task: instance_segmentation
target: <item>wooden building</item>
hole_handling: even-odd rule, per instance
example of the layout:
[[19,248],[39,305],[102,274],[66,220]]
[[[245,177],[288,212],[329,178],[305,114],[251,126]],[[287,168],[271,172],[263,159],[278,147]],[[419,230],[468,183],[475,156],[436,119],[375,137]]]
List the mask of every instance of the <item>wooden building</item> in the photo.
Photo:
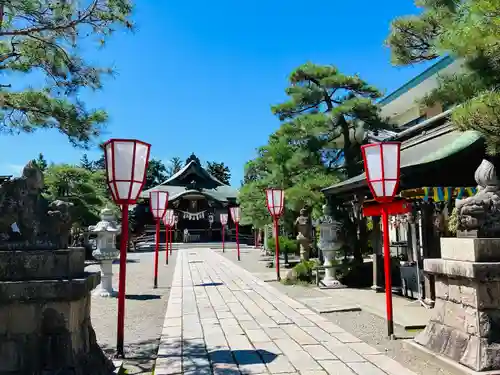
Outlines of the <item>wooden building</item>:
[[[220,213],[226,213],[230,216],[229,207],[237,205],[237,190],[219,181],[202,167],[198,158],[193,153],[188,159],[184,167],[161,184],[141,193],[141,202],[134,209],[142,224],[145,232],[154,232],[154,220],[149,210],[149,192],[153,190],[167,191],[169,195],[168,209],[174,209],[178,221],[175,230],[175,241],[182,241],[185,228],[189,233],[189,242],[204,242],[221,241],[221,233]],[[230,237],[235,224],[229,218],[227,235]]]
[[[440,258],[440,236],[447,236],[447,220],[454,206],[455,198],[474,194],[474,172],[485,156],[484,142],[479,133],[473,131],[459,132],[450,121],[451,109],[446,110],[438,105],[431,108],[422,108],[415,102],[437,85],[436,80],[439,72],[447,69],[453,72],[463,69],[459,62],[454,61],[450,58],[445,58],[383,100],[381,104],[383,115],[393,115],[396,133],[381,141],[401,141],[401,177],[399,194],[412,203],[413,211],[411,215],[391,217],[391,255],[400,257],[401,263],[401,278],[403,293],[413,297],[424,297],[431,304],[433,299],[433,280],[426,278],[421,271],[423,258]],[[372,199],[364,173],[322,190],[331,204],[350,211],[353,218],[360,223],[362,203]],[[373,229],[370,239],[373,249],[373,290],[381,290],[383,285],[382,238],[379,217],[373,217]],[[367,230],[360,228],[359,233]]]

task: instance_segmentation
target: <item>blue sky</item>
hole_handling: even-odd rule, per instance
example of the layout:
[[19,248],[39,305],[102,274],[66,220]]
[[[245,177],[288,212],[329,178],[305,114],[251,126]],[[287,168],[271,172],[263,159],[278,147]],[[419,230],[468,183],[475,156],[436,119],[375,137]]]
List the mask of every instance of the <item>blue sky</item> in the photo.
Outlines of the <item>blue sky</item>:
[[[115,77],[106,79],[104,90],[96,93],[84,93],[82,97],[90,108],[105,108],[109,113],[110,119],[104,139],[112,137],[135,138],[152,143],[152,156],[166,161],[175,156],[185,159],[193,152],[203,161],[223,161],[231,168],[233,185],[238,186],[242,179],[244,163],[254,157],[256,148],[265,144],[270,133],[277,129],[279,122],[270,112],[270,105],[283,101],[288,74],[297,66],[308,61],[321,64],[333,63],[343,72],[350,74],[356,73],[388,94],[426,67],[397,68],[390,65],[389,50],[382,45],[394,17],[417,12],[412,0],[387,0],[382,7],[379,1],[332,1],[319,3],[294,0],[256,0],[245,2],[230,0],[207,1],[203,0],[181,1],[137,0],[134,19],[138,29],[135,33],[117,32],[104,49],[99,51],[86,47],[83,53],[89,61],[114,68],[117,73]],[[41,152],[52,162],[78,162],[85,151],[72,148],[65,137],[53,130],[28,135],[0,136],[0,174],[17,174],[24,164]],[[88,151],[90,157],[97,158],[98,151]]]

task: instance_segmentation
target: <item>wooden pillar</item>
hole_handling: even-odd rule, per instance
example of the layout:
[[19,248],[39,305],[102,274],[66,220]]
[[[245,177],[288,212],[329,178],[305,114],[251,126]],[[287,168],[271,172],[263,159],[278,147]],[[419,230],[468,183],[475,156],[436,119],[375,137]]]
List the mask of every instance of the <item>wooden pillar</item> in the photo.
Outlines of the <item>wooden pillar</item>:
[[373,226],[373,230],[371,236],[371,241],[373,249],[372,259],[373,263],[373,284],[371,289],[377,292],[383,291],[382,268],[383,270],[382,244],[382,234],[380,222],[380,216],[372,216]]
[[422,275],[421,271],[423,264],[421,260],[420,243],[421,239],[419,233],[419,216],[416,210],[412,210],[414,211],[408,215],[409,219],[408,221],[409,225],[409,243],[411,240],[411,247],[412,261],[414,261],[416,265],[418,298],[423,300],[424,290],[424,281],[421,276]]
[[[422,228],[422,242],[424,259],[429,258],[434,258],[436,253],[434,237],[433,218],[434,208],[433,204],[425,203],[421,207],[421,217],[420,224]],[[425,303],[430,306],[434,306],[435,296],[435,279],[433,275],[424,273],[424,289]],[[440,257],[439,253],[438,257]]]

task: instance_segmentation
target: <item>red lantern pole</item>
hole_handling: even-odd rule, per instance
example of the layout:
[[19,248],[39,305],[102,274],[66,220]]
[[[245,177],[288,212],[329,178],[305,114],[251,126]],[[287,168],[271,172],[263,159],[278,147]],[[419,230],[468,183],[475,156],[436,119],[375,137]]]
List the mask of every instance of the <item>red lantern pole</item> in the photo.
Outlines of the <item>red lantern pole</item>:
[[[272,188],[268,188],[265,193],[266,195],[266,201],[268,210],[273,219],[274,223],[275,239],[275,261],[276,267],[277,281],[281,280],[280,274],[279,255],[280,250],[279,247],[279,224],[278,220],[283,211],[284,207],[284,190]],[[285,252],[285,263],[287,260]]]
[[386,303],[387,322],[388,332],[388,336],[392,336],[394,333],[393,314],[392,297],[391,262],[391,258],[389,244],[389,216],[387,208],[385,205],[382,205],[381,210],[381,215],[383,230],[384,263],[385,277]]
[[222,251],[225,252],[225,227],[227,223],[228,219],[228,214],[222,214],[221,212],[220,217],[221,226],[222,236]]
[[169,255],[169,247],[170,241],[169,237],[170,235],[169,226],[167,225],[165,225],[166,231],[165,229],[166,239],[166,265],[168,265]]
[[234,223],[235,223],[236,236],[237,252],[237,257],[239,262],[241,260],[240,256],[239,235],[239,223],[241,215],[241,208],[236,206],[237,207],[231,207],[230,210],[231,215]]
[[168,192],[157,190],[149,191],[151,213],[156,220],[155,252],[154,271],[154,288],[157,288],[158,284],[158,268],[159,256],[160,234],[160,224],[162,219],[166,213],[167,208],[168,204]]
[[222,251],[225,252],[225,225],[222,225]]
[[107,184],[113,199],[116,204],[121,205],[122,215],[122,229],[120,249],[120,263],[117,320],[117,357],[124,358],[124,333],[126,285],[126,269],[129,228],[128,218],[129,214],[128,210],[130,204],[135,204],[144,186],[146,179],[146,174],[150,151],[150,144],[141,141],[129,139],[111,139],[103,145],[105,161]]
[[384,143],[369,144],[363,145],[361,149],[364,162],[366,178],[373,196],[379,204],[378,210],[381,217],[383,229],[384,267],[388,336],[392,338],[394,335],[392,293],[391,266],[391,257],[389,245],[389,214],[395,212],[395,208],[393,204],[394,198],[398,190],[400,181],[400,150],[401,144],[397,142],[382,142]]
[[117,332],[117,356],[123,358],[124,356],[124,325],[125,315],[126,277],[126,265],[128,241],[128,212],[129,204],[122,204],[122,228],[126,228],[122,232],[120,248],[120,259],[119,282],[118,300],[117,325],[118,323]]
[[155,290],[158,286],[158,273],[159,253],[160,233],[160,220],[162,219],[157,219],[156,222],[156,235],[155,254],[154,283],[154,288]]
[[236,235],[237,253],[237,258],[239,262],[240,260],[240,253],[239,236],[239,225],[237,221],[235,224]]
[[170,235],[169,239],[170,237],[170,255],[172,255],[173,247],[173,233],[172,228],[173,227],[169,226]]
[[280,253],[279,244],[279,225],[278,221],[279,221],[277,216],[274,216],[274,220],[275,240],[275,259],[276,267],[277,281],[281,280],[280,274],[280,270],[279,251]]
[[169,244],[170,246],[170,255],[172,255],[172,238],[173,236],[172,231],[172,227],[173,227],[175,223],[175,219],[174,210],[170,209],[167,209],[164,218],[164,222],[166,229],[166,264],[168,264],[169,250]]

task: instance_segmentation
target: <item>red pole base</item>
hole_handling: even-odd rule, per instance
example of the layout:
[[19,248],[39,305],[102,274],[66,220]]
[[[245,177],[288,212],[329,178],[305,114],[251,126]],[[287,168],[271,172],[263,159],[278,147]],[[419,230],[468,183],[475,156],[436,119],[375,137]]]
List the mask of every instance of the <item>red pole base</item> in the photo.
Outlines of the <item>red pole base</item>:
[[155,254],[154,275],[154,284],[153,288],[156,289],[158,286],[158,273],[159,253],[160,232],[160,224],[159,220],[157,220],[156,225],[156,235]]
[[240,254],[239,237],[239,225],[240,224],[236,223],[236,236],[237,252],[237,258],[239,262],[240,260]]
[[117,347],[116,358],[124,358],[124,323],[126,288],[126,268],[128,240],[128,204],[122,204],[122,228],[125,228],[122,232],[120,248],[120,259],[119,280],[118,301],[117,324]]
[[277,217],[274,218],[275,234],[275,259],[276,267],[277,281],[281,281],[280,272],[279,250],[279,234],[278,221]]
[[393,312],[392,299],[392,290],[391,259],[389,243],[389,217],[387,207],[382,204],[381,216],[383,229],[384,262],[385,282],[386,301],[387,321],[388,336],[391,337],[394,335]]
[[172,255],[173,247],[173,233],[171,229],[170,230],[170,255]]
[[166,263],[164,264],[168,265],[169,257],[169,246],[170,242],[169,237],[170,233],[167,225],[166,230]]

